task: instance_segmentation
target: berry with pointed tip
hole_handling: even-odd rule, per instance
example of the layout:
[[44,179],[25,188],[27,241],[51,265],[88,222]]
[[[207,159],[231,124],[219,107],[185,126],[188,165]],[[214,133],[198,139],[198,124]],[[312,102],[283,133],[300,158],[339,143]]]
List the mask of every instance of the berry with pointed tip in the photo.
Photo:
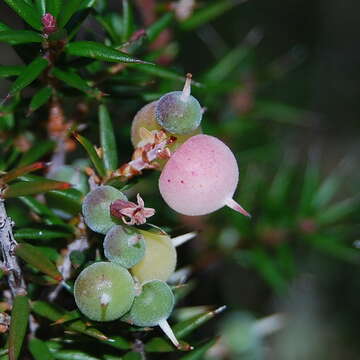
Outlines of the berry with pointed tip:
[[105,256],[108,260],[118,264],[126,268],[130,268],[136,264],[144,257],[145,251],[145,241],[143,236],[138,232],[128,228],[119,225],[113,227],[108,231],[106,235],[103,243],[104,251]]
[[85,223],[94,231],[102,234],[106,234],[112,226],[119,224],[118,220],[111,216],[110,210],[110,206],[112,202],[119,199],[127,201],[126,196],[122,192],[115,188],[111,186],[106,185],[104,186],[100,186],[89,192],[84,199],[82,206],[82,210],[84,217]]
[[141,292],[140,295],[136,296],[129,312],[126,316],[126,319],[130,322],[138,326],[157,326],[162,320],[166,320],[170,315],[173,309],[175,300],[171,288],[163,281],[157,280],[153,280],[142,284]]
[[247,216],[250,216],[243,208],[232,199],[237,186],[239,174],[238,166],[235,157],[231,151],[223,142],[216,138],[211,136],[201,134],[192,137],[179,147],[166,164],[159,179],[159,189],[162,196],[166,203],[173,209],[179,213],[191,216],[204,215],[215,211],[226,205],[239,212]]
[[109,262],[97,262],[87,267],[80,273],[75,282],[74,287],[74,295],[76,304],[82,313],[92,320],[97,321],[111,321],[119,318],[129,311],[134,299],[135,293],[135,287],[134,282],[129,272],[124,268],[119,265]]
[[177,258],[177,254],[174,246],[169,236],[146,231],[140,230],[138,231],[144,236],[146,247],[144,256],[141,261],[131,268],[131,273],[142,283],[156,279],[166,281],[172,274],[176,268]]
[[173,134],[186,134],[190,133],[199,127],[202,119],[203,111],[197,99],[190,94],[191,90],[191,74],[187,74],[187,78],[184,87],[183,91],[176,91],[165,94],[159,99],[156,105],[155,116],[156,114],[156,121],[166,130]]

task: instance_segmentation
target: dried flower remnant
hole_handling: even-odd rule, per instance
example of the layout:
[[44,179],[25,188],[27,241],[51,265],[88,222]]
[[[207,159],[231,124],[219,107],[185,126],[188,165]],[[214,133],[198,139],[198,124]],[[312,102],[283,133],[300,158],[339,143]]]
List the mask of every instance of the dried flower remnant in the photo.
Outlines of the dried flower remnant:
[[110,211],[112,216],[119,218],[121,218],[124,223],[128,225],[140,225],[146,223],[146,219],[154,215],[156,211],[152,208],[145,208],[143,199],[141,198],[140,194],[137,194],[137,205],[133,202],[122,200],[120,199],[113,202],[110,206]]

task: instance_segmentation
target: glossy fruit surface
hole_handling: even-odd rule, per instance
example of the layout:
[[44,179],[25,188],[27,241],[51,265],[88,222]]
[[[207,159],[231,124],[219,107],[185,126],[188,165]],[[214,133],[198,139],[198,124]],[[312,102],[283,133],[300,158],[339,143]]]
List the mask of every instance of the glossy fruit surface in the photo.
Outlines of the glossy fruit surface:
[[169,286],[165,282],[158,280],[154,280],[145,283],[142,285],[141,294],[135,297],[134,302],[128,315],[126,316],[127,320],[138,326],[157,326],[162,320],[166,320],[170,315],[174,306],[174,296]]
[[75,282],[74,287],[74,295],[76,303],[81,312],[92,320],[99,321],[111,321],[119,318],[127,312],[128,312],[133,302],[135,293],[134,286],[134,282],[129,272],[124,268],[116,264],[109,262],[97,262],[87,267],[80,273]]
[[122,266],[126,268],[130,268],[136,264],[144,257],[145,253],[145,241],[143,236],[138,232],[122,226],[118,225],[111,228],[107,233],[105,237],[103,245],[104,247],[104,253],[107,259]]
[[118,199],[127,200],[126,196],[121,192],[115,188],[111,186],[100,186],[88,193],[84,199],[82,206],[82,210],[84,217],[85,223],[94,231],[102,234],[106,234],[112,226],[119,224],[119,220],[112,217],[110,213],[110,207],[111,203]]
[[231,151],[223,142],[216,138],[211,136],[201,134],[192,137],[179,147],[166,164],[161,174],[159,181],[159,186],[160,192],[166,203],[173,209],[181,214],[193,216],[198,215],[204,215],[213,212],[226,205],[246,215],[248,215],[232,198],[237,186],[239,174],[238,166],[235,157]]
[[156,279],[165,281],[169,278],[176,268],[177,256],[175,248],[169,236],[165,235],[161,235],[147,231],[139,231],[144,236],[146,247],[145,254],[141,261],[133,267],[131,269],[131,273],[142,283]]

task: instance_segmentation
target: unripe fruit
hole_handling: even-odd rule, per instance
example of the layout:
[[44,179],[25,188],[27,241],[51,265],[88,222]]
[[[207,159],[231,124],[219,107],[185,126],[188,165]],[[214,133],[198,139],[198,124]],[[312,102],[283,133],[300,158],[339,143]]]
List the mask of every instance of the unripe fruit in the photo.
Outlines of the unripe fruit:
[[142,285],[141,294],[135,297],[134,301],[129,313],[125,316],[130,322],[138,326],[154,326],[159,325],[160,322],[167,319],[170,315],[174,306],[174,296],[169,286],[165,282],[158,280],[154,280],[145,283]]
[[130,268],[136,264],[144,257],[145,251],[145,244],[144,237],[138,232],[119,225],[115,226],[108,231],[105,237],[103,245],[105,257],[109,260],[122,266],[126,268]]
[[[140,133],[140,129],[144,128],[151,132],[151,131],[155,130],[160,131],[162,128],[157,122],[155,118],[155,112],[157,101],[154,101],[141,108],[135,116],[132,123],[131,132],[131,140],[134,147],[138,147],[142,140]],[[201,128],[197,128],[197,129],[190,133],[185,135],[176,134],[176,141],[169,145],[169,149],[173,152],[174,151],[191,136],[201,133]],[[168,137],[172,135],[167,132]]]
[[222,142],[218,139],[214,137],[206,135],[197,135],[192,137],[179,147],[166,164],[159,179],[159,186],[160,192],[166,203],[173,209],[182,214],[191,216],[204,215],[213,212],[226,205],[247,216],[250,216],[243,208],[232,199],[238,183],[239,172],[236,160],[230,149]]
[[183,91],[176,91],[165,94],[157,102],[155,113],[157,122],[166,130],[173,134],[189,134],[200,126],[203,112],[201,107],[197,99],[190,95],[191,81],[191,75],[188,74]]
[[129,272],[124,268],[116,264],[109,262],[98,262],[89,266],[82,271],[77,278],[74,285],[74,295],[76,303],[81,312],[92,320],[97,321],[111,321],[119,318],[129,311],[134,299],[135,293],[135,287],[134,282]]
[[114,187],[108,186],[100,186],[88,193],[84,199],[82,206],[82,210],[84,217],[85,223],[94,231],[105,235],[109,229],[120,222],[111,216],[110,211],[110,206],[112,202],[119,199],[127,201],[127,199],[125,195]]
[[172,274],[176,268],[177,256],[175,248],[170,237],[166,235],[162,235],[146,231],[139,231],[144,236],[146,247],[145,254],[141,261],[133,267],[131,269],[131,273],[142,283],[156,279],[166,281]]

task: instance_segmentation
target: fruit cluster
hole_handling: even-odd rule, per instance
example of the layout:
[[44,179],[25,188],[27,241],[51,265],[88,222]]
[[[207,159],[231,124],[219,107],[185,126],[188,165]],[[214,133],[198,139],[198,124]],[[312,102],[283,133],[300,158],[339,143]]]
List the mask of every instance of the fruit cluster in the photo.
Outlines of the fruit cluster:
[[[83,213],[86,224],[95,232],[105,235],[103,244],[104,255],[110,262],[97,262],[84,269],[75,281],[74,292],[76,302],[80,310],[91,319],[97,321],[110,321],[119,319],[138,326],[160,326],[177,347],[178,343],[167,322],[174,305],[174,296],[171,289],[166,282],[175,270],[177,257],[173,240],[166,234],[141,230],[130,226],[144,223],[153,210],[144,208],[142,199],[138,196],[138,205],[128,202],[126,196],[120,190],[108,185],[102,185],[89,192],[83,202]],[[232,199],[237,185],[239,172],[236,160],[230,149],[222,142],[214,137],[201,134],[200,124],[203,112],[199,103],[190,93],[191,78],[188,74],[183,91],[176,91],[165,94],[158,100],[147,105],[138,112],[134,119],[131,132],[135,153],[139,150],[138,162],[132,160],[131,166],[140,166],[142,162],[158,158],[157,153],[149,155],[152,151],[170,154],[167,161],[159,165],[162,171],[159,181],[160,193],[168,205],[177,212],[191,216],[208,214],[226,205],[248,216],[247,212]],[[156,139],[158,147],[148,143]],[[125,216],[132,217],[129,222]]]

